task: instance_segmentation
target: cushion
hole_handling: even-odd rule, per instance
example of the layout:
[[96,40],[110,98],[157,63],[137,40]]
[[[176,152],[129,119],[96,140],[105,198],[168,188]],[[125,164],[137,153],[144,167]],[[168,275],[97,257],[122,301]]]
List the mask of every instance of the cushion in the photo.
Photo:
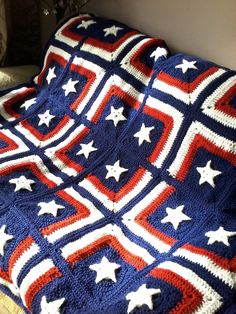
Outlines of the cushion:
[[2,92],[0,100],[0,268],[0,289],[13,299],[28,313],[209,313],[232,313],[236,312],[235,295],[236,263],[236,141],[236,73],[207,61],[183,54],[170,55],[164,40],[151,38],[120,23],[85,14],[70,19],[55,32],[48,45],[40,73],[36,76],[33,83]]

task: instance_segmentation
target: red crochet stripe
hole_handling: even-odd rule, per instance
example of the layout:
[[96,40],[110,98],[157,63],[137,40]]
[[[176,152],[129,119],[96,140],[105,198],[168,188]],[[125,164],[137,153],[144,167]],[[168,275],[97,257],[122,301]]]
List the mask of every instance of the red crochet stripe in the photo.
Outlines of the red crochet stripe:
[[105,96],[99,107],[96,111],[94,115],[91,120],[93,123],[97,123],[104,109],[107,105],[108,104],[111,97],[114,96],[120,97],[122,101],[126,103],[132,107],[137,111],[141,104],[138,100],[122,90],[121,88],[115,85],[111,85],[110,89]]
[[144,55],[145,51],[150,47],[155,45],[157,46],[161,46],[164,42],[164,41],[159,39],[151,38],[151,39],[140,47],[133,55],[130,61],[130,64],[147,76],[150,77],[151,77],[154,72],[154,69],[145,64],[140,61],[140,56]]
[[41,276],[30,286],[25,295],[26,306],[31,312],[31,307],[33,299],[38,292],[50,282],[62,276],[62,275],[58,269],[57,267],[54,267],[48,271],[43,275]]
[[42,134],[31,125],[27,120],[23,120],[21,123],[24,127],[25,128],[29,130],[38,140],[43,141],[44,141],[52,137],[56,134],[67,124],[70,119],[71,118],[67,115],[66,114],[63,118],[54,129],[50,132],[44,135]]
[[24,99],[28,97],[28,96],[36,91],[36,89],[32,87],[33,88],[28,88],[24,91],[19,93],[15,96],[6,101],[3,106],[6,112],[13,117],[17,119],[21,117],[21,115],[20,114],[15,112],[12,107],[13,105],[22,99]]
[[109,246],[115,249],[121,257],[123,259],[129,264],[133,266],[137,269],[139,270],[147,266],[147,263],[140,257],[134,255],[126,250],[119,242],[117,238],[111,235],[107,235],[103,237],[102,237],[86,247],[72,254],[67,258],[67,262],[73,267],[75,263],[76,263],[85,258],[93,254],[97,251],[102,249],[103,247],[108,246]]
[[8,151],[14,150],[18,148],[20,146],[17,143],[10,138],[6,136],[6,135],[1,132],[0,133],[0,140],[1,140],[8,144],[7,146],[0,148],[0,154],[2,154]]
[[185,157],[179,170],[176,175],[176,178],[182,182],[185,178],[195,156],[199,148],[203,147],[205,149],[213,154],[217,155],[229,161],[232,165],[236,166],[236,156],[232,153],[226,151],[220,148],[215,145],[210,141],[201,135],[200,134],[196,134],[190,146],[189,147],[188,152]]
[[174,194],[175,188],[172,186],[167,186],[162,192],[162,193],[153,200],[151,204],[147,206],[144,210],[135,217],[135,222],[142,226],[144,228],[150,233],[162,241],[172,246],[176,241],[176,240],[156,229],[147,221],[148,217],[155,211],[159,208],[158,207],[168,199],[173,192]]
[[162,71],[157,75],[157,79],[166,83],[181,90],[186,93],[192,93],[196,88],[204,79],[213,74],[216,72],[217,72],[218,68],[216,67],[211,67],[199,75],[194,81],[190,82],[185,82],[178,79]]
[[164,125],[163,131],[161,136],[158,142],[150,156],[147,158],[149,162],[153,163],[154,162],[155,162],[162,151],[163,148],[173,128],[173,118],[162,112],[156,109],[151,108],[147,106],[145,106],[143,112],[148,115],[153,117],[156,119],[161,121]]
[[236,84],[234,84],[217,102],[215,108],[223,112],[224,113],[229,115],[233,117],[234,118],[236,118],[236,109],[231,106],[229,102],[231,97],[236,96]]
[[76,170],[78,172],[80,172],[85,168],[79,164],[68,158],[66,154],[70,149],[72,147],[77,143],[81,141],[85,136],[89,134],[89,128],[85,127],[83,131],[77,135],[74,139],[65,146],[57,151],[55,153],[56,157],[61,160],[62,160],[62,162],[70,168],[72,168]]
[[9,276],[13,275],[12,274],[12,270],[14,266],[17,261],[26,250],[35,242],[31,236],[29,236],[22,241],[19,244],[11,255],[9,259],[8,268]]
[[209,259],[220,267],[226,270],[230,271],[230,261],[229,259],[218,255],[205,249],[194,246],[188,243],[185,243],[181,248],[181,249],[185,249],[193,253],[195,253],[206,257],[209,258]]
[[47,58],[47,60],[43,70],[41,72],[38,77],[38,84],[41,85],[42,85],[44,77],[49,67],[49,64],[53,61],[55,61],[62,66],[65,67],[67,63],[67,60],[66,60],[61,56],[53,52],[50,52]]
[[85,85],[82,90],[82,91],[79,96],[70,106],[70,107],[72,110],[76,110],[79,105],[84,98],[85,98],[88,93],[88,92],[92,85],[95,81],[97,77],[96,78],[96,73],[93,72],[81,66],[75,65],[72,63],[70,68],[72,69],[70,70],[77,72],[81,75],[86,77],[87,80]]
[[131,178],[119,191],[115,193],[116,192],[111,191],[105,186],[103,184],[97,177],[93,175],[89,175],[87,178],[100,192],[106,195],[109,199],[110,200],[114,202],[118,202],[119,201],[126,195],[136,186],[140,179],[144,174],[146,170],[144,168],[140,167]]
[[22,169],[29,168],[32,172],[42,183],[46,184],[49,188],[53,188],[56,187],[56,184],[52,181],[47,178],[41,171],[34,162],[24,162],[19,165],[13,165],[3,170],[0,170],[0,176],[4,176],[15,171]]
[[179,275],[169,270],[167,270],[160,268],[156,268],[151,271],[150,275],[151,275],[164,281],[174,286],[179,290],[181,291],[182,295],[182,299],[177,304],[170,312],[170,314],[186,314],[193,313],[198,307],[202,303],[203,297],[201,293],[192,285],[186,280]]
[[127,33],[115,42],[113,43],[109,43],[103,42],[94,38],[90,37],[86,40],[85,39],[85,44],[89,44],[89,45],[97,47],[105,50],[109,52],[113,52],[123,43],[128,39],[133,36],[139,34],[139,32],[137,31],[132,31]]
[[57,222],[53,224],[41,229],[40,232],[45,236],[49,235],[61,228],[62,228],[71,224],[72,224],[77,221],[85,218],[89,216],[90,214],[90,210],[83,204],[64,191],[59,191],[55,193],[62,199],[67,202],[75,208],[76,212],[76,213],[67,218],[66,218],[62,221]]

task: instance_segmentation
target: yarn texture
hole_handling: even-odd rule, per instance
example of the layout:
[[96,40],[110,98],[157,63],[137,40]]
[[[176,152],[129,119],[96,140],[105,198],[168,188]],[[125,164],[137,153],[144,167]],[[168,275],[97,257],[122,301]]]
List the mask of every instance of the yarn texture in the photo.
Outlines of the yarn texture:
[[89,14],[84,14],[69,19],[55,31],[48,44],[40,72],[31,83],[0,91],[0,289],[18,303],[25,313],[42,314],[76,314],[171,313],[181,314],[236,313],[236,72],[216,65],[214,63],[180,53],[171,56],[164,40],[152,38],[115,21],[103,19]]

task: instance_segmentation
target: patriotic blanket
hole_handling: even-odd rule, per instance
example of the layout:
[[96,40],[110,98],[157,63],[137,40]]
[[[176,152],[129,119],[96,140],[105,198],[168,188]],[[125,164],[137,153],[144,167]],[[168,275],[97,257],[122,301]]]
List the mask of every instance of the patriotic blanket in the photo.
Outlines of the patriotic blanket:
[[54,33],[47,47],[41,71],[30,84],[2,91],[0,99],[0,289],[22,307],[26,313],[45,314],[108,313],[112,314],[133,313],[203,313],[236,313],[236,73],[207,61],[182,54],[171,56],[164,41],[149,37],[120,23],[85,14],[71,18]]

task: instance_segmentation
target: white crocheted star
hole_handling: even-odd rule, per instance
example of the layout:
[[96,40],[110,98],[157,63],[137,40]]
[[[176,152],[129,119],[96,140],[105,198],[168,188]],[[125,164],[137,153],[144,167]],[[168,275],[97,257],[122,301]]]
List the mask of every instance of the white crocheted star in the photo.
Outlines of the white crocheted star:
[[60,314],[60,308],[63,303],[64,303],[65,299],[66,298],[60,298],[62,299],[55,300],[51,302],[47,302],[46,298],[44,295],[41,300],[41,310],[40,314]]
[[234,232],[225,230],[221,225],[217,230],[213,231],[209,231],[205,233],[205,236],[209,238],[207,245],[208,243],[208,245],[212,244],[216,242],[220,242],[226,245],[227,246],[229,246],[229,238],[233,236],[236,236],[236,231]]
[[157,47],[152,53],[150,56],[152,59],[153,57],[155,62],[156,62],[158,58],[163,57],[167,58],[167,55],[168,53],[166,49],[162,47]]
[[65,92],[65,96],[68,96],[69,93],[73,93],[77,91],[76,90],[75,85],[79,83],[79,81],[77,80],[74,81],[70,78],[68,82],[62,86],[62,88]]
[[115,109],[112,105],[111,107],[111,111],[109,115],[104,119],[107,120],[112,120],[114,122],[115,128],[120,121],[123,121],[128,120],[123,116],[123,112],[124,108],[122,107],[121,107],[117,109]]
[[91,152],[96,151],[97,149],[97,148],[93,146],[94,141],[93,140],[87,144],[80,144],[81,148],[79,152],[75,155],[81,155],[83,154],[86,159],[88,159]]
[[29,99],[24,102],[20,107],[21,108],[25,108],[25,110],[28,110],[32,105],[36,103],[36,96],[35,98]]
[[15,184],[15,190],[14,190],[15,192],[21,190],[26,189],[24,190],[32,191],[31,185],[34,183],[35,183],[35,181],[30,179],[28,179],[24,176],[22,175],[18,178],[17,178],[9,180],[10,183]]
[[48,85],[52,82],[50,81],[56,77],[55,70],[56,67],[54,66],[53,68],[49,68],[48,73],[46,79],[48,83]]
[[60,209],[64,209],[65,207],[61,205],[56,203],[55,200],[53,200],[49,202],[42,202],[38,203],[39,208],[40,206],[40,211],[38,212],[38,216],[45,214],[52,214],[55,218],[58,214],[58,210]]
[[143,122],[141,128],[136,134],[135,132],[134,137],[138,138],[139,147],[144,141],[145,141],[149,143],[151,143],[150,136],[150,132],[154,129],[153,125],[152,127],[146,127],[144,123]]
[[93,20],[85,20],[87,21],[83,20],[81,22],[77,27],[78,28],[82,28],[86,29],[91,25],[97,23]]
[[108,172],[107,171],[106,179],[113,177],[114,177],[117,182],[118,182],[122,173],[127,171],[129,170],[120,166],[120,160],[117,160],[114,165],[106,165],[106,168]]
[[44,124],[48,127],[49,127],[49,125],[52,119],[56,117],[55,116],[50,114],[50,111],[48,110],[46,110],[46,112],[42,114],[38,114],[39,119],[39,123],[37,124],[40,126]]
[[196,168],[199,174],[200,174],[199,185],[200,185],[206,182],[210,184],[213,188],[215,187],[214,178],[220,174],[221,174],[221,172],[217,170],[213,170],[211,167],[211,160],[209,160],[206,165],[205,167],[198,167]]
[[118,31],[123,29],[123,28],[115,26],[114,24],[112,27],[107,28],[103,29],[104,33],[105,33],[104,35],[105,37],[109,35],[112,35],[117,36],[117,33]]
[[182,221],[186,221],[191,220],[191,218],[183,213],[184,205],[180,205],[182,206],[179,206],[174,209],[167,207],[166,210],[167,216],[162,219],[161,222],[162,223],[171,223],[173,226],[175,230],[177,230],[179,226],[179,225]]
[[13,239],[13,236],[6,233],[6,225],[3,225],[0,230],[0,255],[3,256],[4,256],[4,249],[7,242]]
[[182,62],[182,64],[176,65],[175,68],[179,68],[182,69],[182,72],[185,73],[190,69],[197,69],[197,67],[195,65],[197,61],[189,61],[185,59],[183,59]]
[[94,264],[89,266],[90,269],[96,271],[97,275],[96,276],[95,282],[98,283],[103,280],[111,280],[114,282],[118,281],[117,280],[115,271],[121,267],[119,264],[113,263],[111,262],[104,256],[101,261],[100,263]]
[[126,297],[126,300],[129,300],[129,303],[127,312],[130,313],[133,309],[142,307],[143,305],[147,305],[150,310],[153,310],[153,305],[152,296],[157,294],[161,293],[161,290],[160,289],[148,288],[147,289],[146,284],[144,284],[140,286],[137,291],[128,293]]

